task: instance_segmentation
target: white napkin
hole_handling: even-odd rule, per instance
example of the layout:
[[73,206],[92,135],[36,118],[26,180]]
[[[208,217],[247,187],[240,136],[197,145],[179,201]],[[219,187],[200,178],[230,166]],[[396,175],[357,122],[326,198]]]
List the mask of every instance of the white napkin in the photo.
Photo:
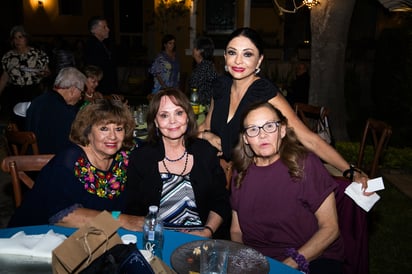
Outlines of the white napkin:
[[10,238],[0,238],[0,254],[4,254],[21,255],[30,256],[46,260],[51,261],[52,255],[52,250],[62,243],[67,237],[65,235],[56,233],[52,230],[50,230],[45,234],[27,235],[22,231],[16,233]]
[[[371,209],[376,202],[380,199],[380,196],[376,193],[371,194],[373,195],[367,196],[363,195],[362,185],[358,183],[354,182],[352,182],[345,190],[345,194],[346,194],[355,201],[356,205],[357,204],[363,209],[367,212]],[[372,192],[384,189],[384,187],[382,177],[381,177],[370,180],[368,180],[368,187],[365,192]]]

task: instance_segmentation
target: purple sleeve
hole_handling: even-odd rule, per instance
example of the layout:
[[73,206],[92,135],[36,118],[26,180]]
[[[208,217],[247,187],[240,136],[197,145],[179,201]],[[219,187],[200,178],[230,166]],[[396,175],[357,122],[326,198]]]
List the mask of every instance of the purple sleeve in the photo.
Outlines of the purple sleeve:
[[308,207],[311,212],[315,213],[324,201],[329,195],[332,192],[337,188],[337,184],[330,174],[328,172],[318,157],[311,153],[309,153],[305,161],[304,172],[303,184],[301,196],[299,198]]

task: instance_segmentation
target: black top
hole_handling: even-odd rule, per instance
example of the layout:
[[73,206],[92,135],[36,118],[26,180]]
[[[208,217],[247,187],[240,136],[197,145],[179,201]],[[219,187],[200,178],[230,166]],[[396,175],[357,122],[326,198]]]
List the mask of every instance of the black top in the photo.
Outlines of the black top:
[[212,61],[207,60],[203,60],[198,64],[196,65],[189,80],[189,88],[197,88],[199,96],[199,100],[200,104],[206,105],[210,103],[212,96],[212,85],[213,81],[217,78],[217,74]]
[[124,151],[119,152],[114,159],[110,167],[107,171],[100,170],[89,161],[84,151],[76,144],[71,143],[67,147],[50,160],[41,171],[37,177],[33,188],[26,193],[21,206],[17,208],[9,223],[9,226],[23,226],[32,225],[53,224],[77,208],[81,207],[98,210],[121,211],[124,206],[124,198],[125,170],[127,167],[127,153]]
[[213,91],[214,107],[211,119],[211,131],[220,137],[222,146],[223,157],[226,161],[231,159],[231,152],[238,142],[241,125],[241,116],[245,109],[252,103],[268,101],[277,95],[279,89],[268,80],[263,78],[258,79],[251,84],[241,101],[232,119],[227,123],[227,119],[229,111],[230,99],[230,93],[233,80],[227,76],[222,76],[218,78],[213,87]]
[[95,36],[91,36],[86,42],[85,51],[84,57],[85,65],[93,65],[97,66],[101,68],[103,72],[103,78],[99,82],[99,86],[95,89],[104,94],[116,93],[118,88],[117,81],[117,73],[114,61],[111,53],[104,43],[98,40]]
[[[194,159],[194,163],[190,175],[190,179],[195,196],[198,211],[203,224],[205,225],[210,211],[214,211],[226,221],[230,219],[231,211],[229,201],[229,194],[225,187],[226,181],[224,172],[220,165],[217,155],[217,150],[207,142],[198,138],[194,142],[186,147],[188,153],[193,155]],[[147,215],[149,206],[154,205],[159,206],[163,186],[161,177],[158,168],[158,162],[164,158],[165,154],[163,142],[156,145],[148,144],[132,151],[127,172],[127,185],[126,206],[125,213],[141,216]]]
[[48,91],[34,99],[27,111],[26,118],[26,130],[34,132],[36,136],[40,154],[56,154],[61,149],[70,143],[69,138],[72,123],[78,111],[78,107],[76,106],[68,105],[60,94],[55,91]]

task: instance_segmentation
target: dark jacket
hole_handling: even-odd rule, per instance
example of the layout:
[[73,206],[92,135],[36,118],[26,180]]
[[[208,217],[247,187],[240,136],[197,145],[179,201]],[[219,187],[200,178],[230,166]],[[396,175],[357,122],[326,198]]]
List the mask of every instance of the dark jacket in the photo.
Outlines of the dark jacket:
[[78,106],[68,105],[60,94],[55,91],[48,91],[34,99],[27,111],[26,120],[26,130],[34,132],[36,136],[40,154],[55,154],[60,150],[70,144],[69,137],[71,125],[75,118],[78,111]]
[[[218,157],[216,155],[217,151],[207,142],[197,138],[192,144],[187,145],[187,149],[188,153],[193,155],[194,159],[193,167],[190,173],[191,182],[194,192],[197,206],[202,223],[205,225],[210,211],[214,211],[222,217],[224,221],[230,220],[231,210],[229,200],[229,194],[225,187],[226,181],[224,172],[220,165]],[[129,165],[127,173],[128,177],[127,183],[126,208],[125,213],[141,216],[147,215],[149,205],[158,205],[159,207],[162,189],[162,181],[158,169],[158,162],[162,160],[165,155],[163,143],[155,145],[149,144],[143,147],[136,149],[131,153]]]
[[99,82],[97,89],[100,92],[104,94],[116,93],[118,88],[118,83],[116,67],[113,58],[112,54],[103,42],[99,41],[96,37],[92,36],[87,40],[86,44],[84,57],[85,65],[92,65],[97,66],[101,68],[103,72],[103,78]]

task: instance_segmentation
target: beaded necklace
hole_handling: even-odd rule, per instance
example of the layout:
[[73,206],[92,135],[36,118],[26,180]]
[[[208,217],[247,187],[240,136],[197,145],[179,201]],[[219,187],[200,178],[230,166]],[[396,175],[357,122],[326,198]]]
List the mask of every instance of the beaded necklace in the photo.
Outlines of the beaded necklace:
[[[185,154],[186,156],[185,161],[184,168],[180,174],[178,175],[181,176],[182,176],[186,170],[188,161],[188,155],[186,151],[182,157],[181,157],[182,159]],[[170,171],[167,167],[165,161],[165,159],[162,160],[163,165],[167,172],[167,173],[172,174]]]
[[165,154],[165,159],[170,162],[176,162],[181,160],[187,153],[186,149],[184,152],[179,158],[175,159],[169,159]]

